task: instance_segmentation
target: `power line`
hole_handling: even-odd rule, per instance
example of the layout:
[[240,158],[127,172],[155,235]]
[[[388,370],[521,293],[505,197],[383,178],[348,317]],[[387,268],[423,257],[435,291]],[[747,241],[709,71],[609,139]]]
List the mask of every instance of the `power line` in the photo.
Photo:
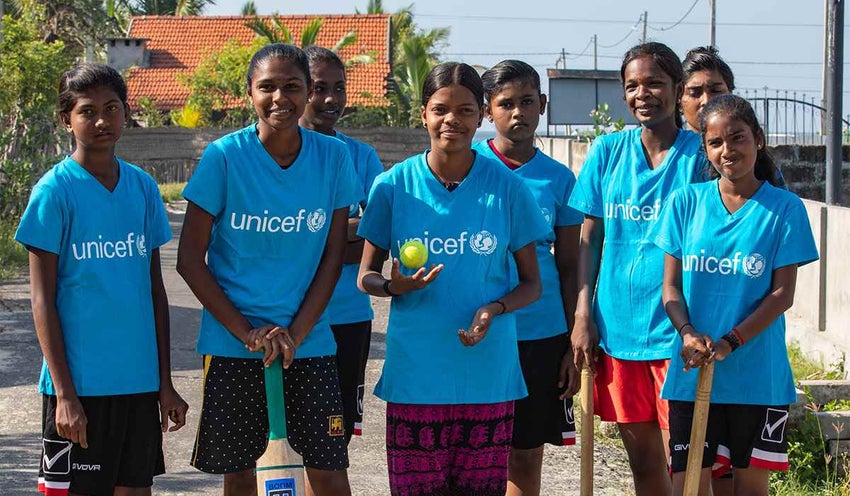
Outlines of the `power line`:
[[[577,59],[585,55],[592,44],[593,42],[593,38],[591,37],[587,44],[584,48],[579,54],[575,55],[571,55],[568,57],[564,57],[568,60],[572,60]],[[569,52],[564,52],[567,53]]]
[[[632,24],[631,20],[591,19],[568,18],[534,17],[496,16],[488,15],[459,15],[437,14],[424,14],[416,13],[417,17],[445,19],[457,19],[479,21],[503,21],[536,22],[575,23],[614,24]],[[757,27],[795,27],[818,28],[823,29],[823,24],[812,23],[752,22],[718,22],[716,26]],[[710,23],[701,21],[683,22],[679,21],[678,25],[701,26],[706,26]],[[850,28],[850,23],[844,26]]]
[[638,19],[632,26],[628,33],[620,40],[616,43],[611,45],[597,45],[601,48],[611,48],[615,47],[619,45],[625,41],[633,34],[637,27],[643,20],[644,14],[642,14]]
[[657,28],[649,25],[650,29],[657,31],[666,31],[670,30],[674,28],[683,22],[690,14],[699,1],[700,0],[695,0],[693,3],[683,16],[676,22],[670,26],[666,27]]

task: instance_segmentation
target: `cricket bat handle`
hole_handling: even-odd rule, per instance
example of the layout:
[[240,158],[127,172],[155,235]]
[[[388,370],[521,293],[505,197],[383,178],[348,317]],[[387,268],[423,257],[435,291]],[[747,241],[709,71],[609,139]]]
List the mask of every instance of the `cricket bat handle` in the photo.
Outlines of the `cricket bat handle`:
[[594,436],[593,438],[594,426],[594,406],[593,389],[594,385],[593,374],[589,367],[585,366],[581,372],[580,406],[581,410],[581,454],[580,477],[580,496],[592,496],[593,492],[593,471],[594,467],[593,452]]
[[699,490],[705,440],[714,370],[714,361],[700,368],[696,393],[687,464],[685,476],[684,496],[698,496]]

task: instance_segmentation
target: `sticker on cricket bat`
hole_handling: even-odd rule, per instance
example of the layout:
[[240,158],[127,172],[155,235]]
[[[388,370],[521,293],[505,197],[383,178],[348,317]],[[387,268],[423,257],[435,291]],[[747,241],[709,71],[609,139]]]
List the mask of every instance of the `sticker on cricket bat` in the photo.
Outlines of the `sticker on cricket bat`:
[[296,496],[296,482],[294,478],[282,478],[265,481],[265,491],[263,494],[266,496]]

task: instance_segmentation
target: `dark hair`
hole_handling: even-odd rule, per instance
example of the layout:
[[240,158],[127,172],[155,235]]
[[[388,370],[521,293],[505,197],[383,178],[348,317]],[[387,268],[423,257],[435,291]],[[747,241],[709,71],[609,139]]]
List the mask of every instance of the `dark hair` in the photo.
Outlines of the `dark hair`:
[[478,103],[479,107],[483,105],[484,92],[481,79],[476,71],[469,64],[454,62],[444,62],[432,68],[426,77],[423,84],[421,104],[425,105],[433,94],[442,88],[455,84],[465,87],[472,93]]
[[311,67],[315,64],[321,62],[332,64],[336,66],[345,73],[345,65],[336,53],[329,49],[315,45],[311,45],[303,49],[306,56]]
[[[681,62],[675,52],[666,45],[658,42],[647,42],[632,47],[624,56],[620,71],[621,83],[625,84],[625,71],[627,66],[634,60],[644,57],[648,57],[671,78],[674,88],[685,80]],[[675,120],[677,127],[681,128],[684,125],[679,107],[679,100],[681,94],[675,95],[676,103]]]
[[256,52],[251,59],[247,74],[247,88],[251,88],[253,74],[259,64],[269,59],[281,59],[288,60],[301,69],[304,74],[308,89],[312,83],[310,73],[309,62],[303,50],[295,46],[282,43],[273,43],[265,46]]
[[[710,116],[720,113],[730,119],[740,121],[748,125],[754,137],[765,139],[764,134],[753,109],[748,100],[733,94],[726,94],[711,98],[699,114],[699,123],[704,144],[706,124]],[[778,170],[765,145],[757,151],[754,173],[757,179],[767,181],[774,186],[780,186]],[[712,179],[719,177],[719,173],[713,167],[709,165],[709,175]]]
[[122,76],[113,68],[105,65],[92,63],[80,63],[71,68],[60,77],[58,88],[58,109],[60,113],[67,113],[71,111],[81,93],[100,87],[106,87],[114,91],[123,105],[127,105],[128,92],[126,84]]
[[492,96],[500,91],[502,86],[510,82],[519,80],[529,83],[539,94],[541,88],[539,75],[535,69],[527,63],[517,60],[504,60],[487,70],[481,77],[485,99],[489,102]]
[[704,47],[698,47],[688,51],[682,63],[683,70],[686,82],[694,73],[701,71],[707,70],[716,72],[720,74],[730,92],[734,90],[734,76],[732,71],[728,64],[720,57],[716,48],[709,46]]

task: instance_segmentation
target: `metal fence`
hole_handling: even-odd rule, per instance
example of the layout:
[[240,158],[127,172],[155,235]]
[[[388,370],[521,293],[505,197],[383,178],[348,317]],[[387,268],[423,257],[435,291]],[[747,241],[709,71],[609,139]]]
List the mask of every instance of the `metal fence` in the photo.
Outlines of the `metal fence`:
[[[826,145],[826,137],[823,132],[826,118],[826,110],[821,106],[816,98],[795,92],[765,89],[763,90],[744,90],[741,95],[751,103],[764,130],[767,138],[768,145]],[[850,115],[843,119],[842,134],[842,142],[850,145]]]

